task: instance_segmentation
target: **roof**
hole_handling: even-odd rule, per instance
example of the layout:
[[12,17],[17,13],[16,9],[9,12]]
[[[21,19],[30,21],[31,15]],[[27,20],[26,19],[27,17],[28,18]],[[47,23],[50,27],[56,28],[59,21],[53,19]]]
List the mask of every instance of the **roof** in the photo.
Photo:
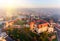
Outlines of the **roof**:
[[43,20],[37,20],[37,24],[41,24],[48,23],[47,21]]

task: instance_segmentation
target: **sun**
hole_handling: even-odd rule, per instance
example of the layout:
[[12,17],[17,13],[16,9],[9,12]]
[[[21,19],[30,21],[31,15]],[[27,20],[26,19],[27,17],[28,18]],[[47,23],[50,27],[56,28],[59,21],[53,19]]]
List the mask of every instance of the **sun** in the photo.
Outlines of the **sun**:
[[6,0],[6,4],[5,2],[6,6],[5,9],[6,7],[6,16],[10,17],[14,14],[12,14],[14,9],[17,7],[22,6],[23,1],[19,0]]
[[6,7],[6,16],[8,17],[12,17],[13,10],[14,6],[14,2],[16,1],[12,0],[7,0]]
[[10,17],[9,16],[11,17],[13,12],[13,9],[17,8],[21,8],[25,6],[24,2],[25,4],[24,0],[0,0],[0,7],[6,9],[6,16]]

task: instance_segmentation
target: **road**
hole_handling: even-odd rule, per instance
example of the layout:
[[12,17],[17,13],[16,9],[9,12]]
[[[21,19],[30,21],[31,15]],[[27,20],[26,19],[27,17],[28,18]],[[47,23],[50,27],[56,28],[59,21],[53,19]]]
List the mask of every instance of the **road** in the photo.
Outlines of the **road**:
[[55,26],[55,30],[57,31],[56,35],[57,33],[57,37],[58,41],[60,41],[60,29],[56,27]]
[[8,38],[7,36],[6,41],[14,41],[9,37]]

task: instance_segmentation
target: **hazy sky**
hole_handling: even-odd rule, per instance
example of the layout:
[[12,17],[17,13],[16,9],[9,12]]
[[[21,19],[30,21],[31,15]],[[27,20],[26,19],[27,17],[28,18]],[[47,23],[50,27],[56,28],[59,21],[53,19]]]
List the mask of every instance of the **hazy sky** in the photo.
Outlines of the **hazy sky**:
[[39,8],[43,7],[44,9],[46,7],[51,8],[49,7],[54,8],[52,7],[56,8],[60,8],[60,0],[0,0],[0,8],[7,8],[12,7],[10,8],[14,7],[12,8],[16,7],[25,8]]

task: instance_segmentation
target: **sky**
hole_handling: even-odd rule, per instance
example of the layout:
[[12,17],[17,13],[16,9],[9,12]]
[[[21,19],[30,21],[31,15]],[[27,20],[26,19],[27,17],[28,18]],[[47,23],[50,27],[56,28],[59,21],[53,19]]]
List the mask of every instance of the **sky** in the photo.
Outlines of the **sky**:
[[60,0],[0,0],[0,8],[15,8],[13,7],[17,8],[15,7],[26,8],[60,8]]

